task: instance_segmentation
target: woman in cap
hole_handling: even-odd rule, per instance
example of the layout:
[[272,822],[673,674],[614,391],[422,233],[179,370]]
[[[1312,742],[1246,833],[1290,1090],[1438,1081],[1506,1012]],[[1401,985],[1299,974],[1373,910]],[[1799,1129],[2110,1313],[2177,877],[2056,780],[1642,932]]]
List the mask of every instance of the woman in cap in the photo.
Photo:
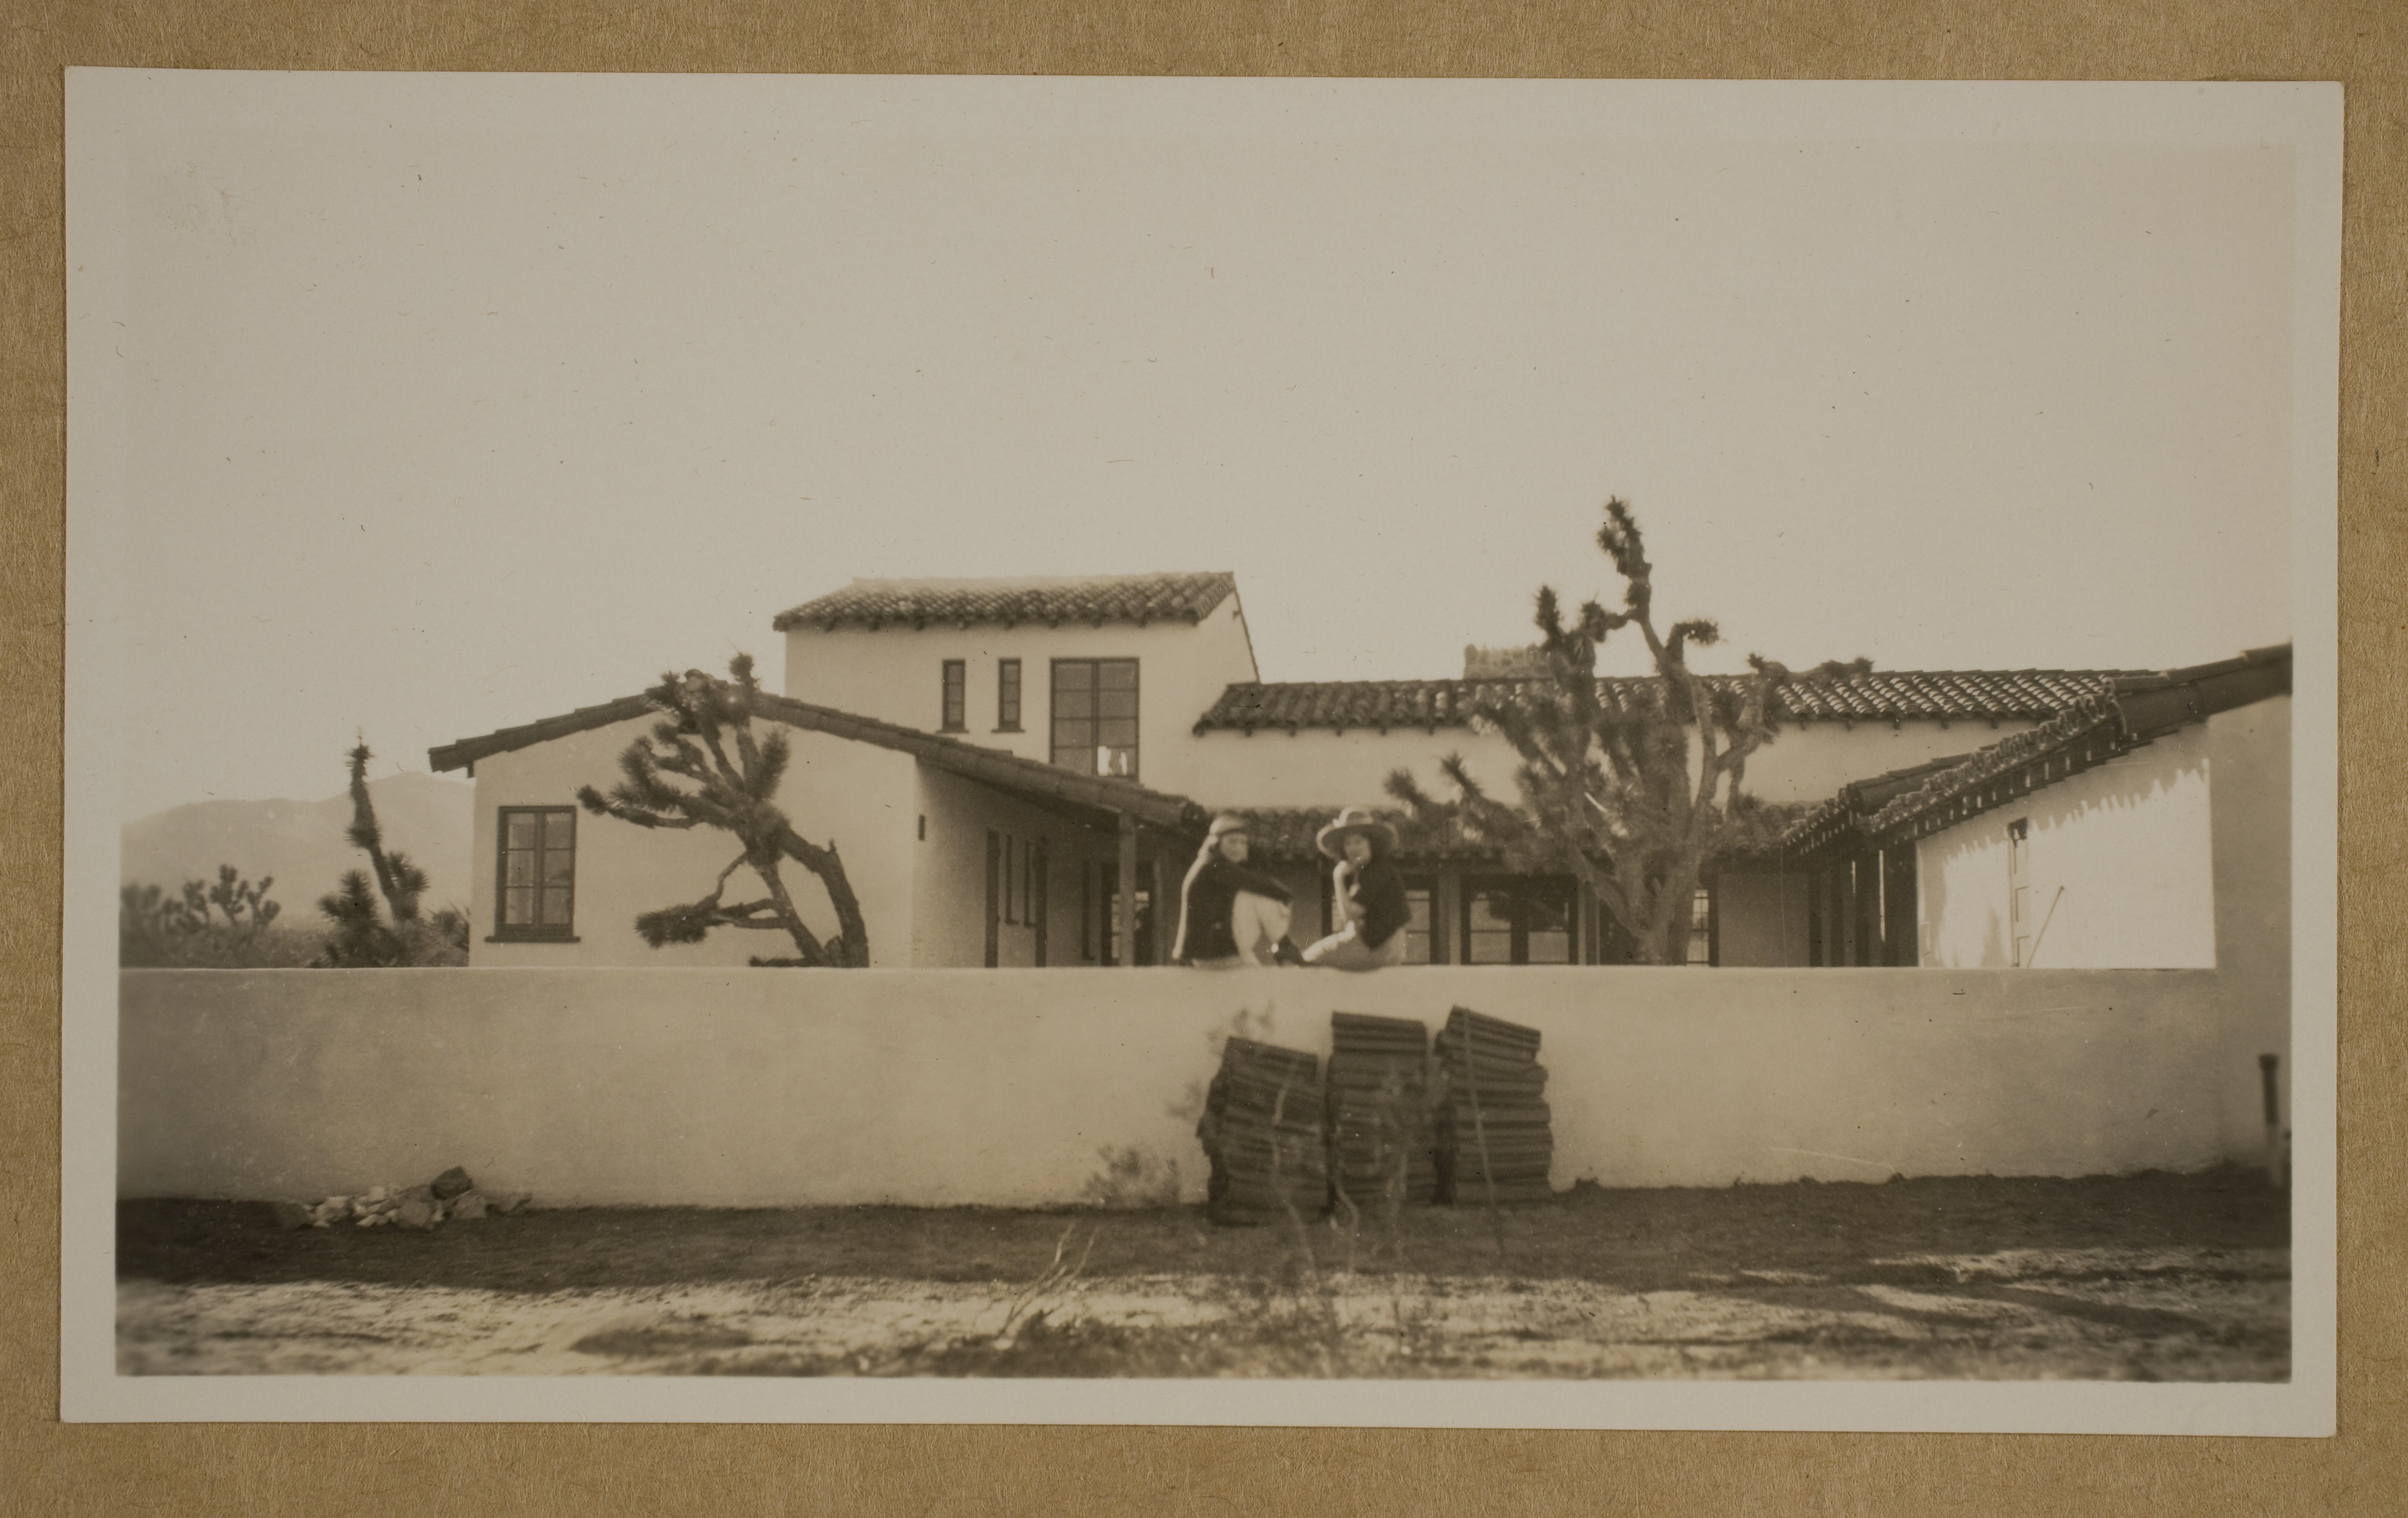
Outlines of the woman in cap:
[[1213,970],[1301,962],[1289,934],[1291,892],[1275,877],[1246,865],[1251,846],[1245,819],[1236,813],[1217,816],[1182,885],[1181,919],[1172,961]]
[[1338,861],[1333,875],[1333,899],[1344,923],[1340,930],[1303,949],[1306,964],[1363,972],[1404,963],[1411,911],[1402,879],[1392,860],[1398,840],[1394,828],[1360,808],[1347,808],[1315,837],[1321,853]]

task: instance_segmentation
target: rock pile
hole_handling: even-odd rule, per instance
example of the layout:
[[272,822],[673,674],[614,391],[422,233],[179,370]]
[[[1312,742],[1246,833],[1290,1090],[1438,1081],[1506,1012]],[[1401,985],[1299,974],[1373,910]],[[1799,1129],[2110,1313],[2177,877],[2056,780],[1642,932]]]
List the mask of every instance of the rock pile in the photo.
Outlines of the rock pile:
[[1332,1051],[1327,1067],[1330,1165],[1335,1188],[1357,1207],[1368,1208],[1398,1201],[1425,1205],[1434,1200],[1437,1188],[1436,1126],[1432,1102],[1433,1078],[1426,1029],[1417,1020],[1338,1012],[1332,1016]]
[[1216,1224],[1258,1225],[1294,1215],[1316,1216],[1328,1206],[1323,1091],[1316,1056],[1232,1036],[1225,1045],[1222,1066],[1211,1085],[1197,1133],[1211,1164],[1207,1214]]
[[1535,1062],[1541,1034],[1531,1029],[1456,1007],[1435,1041],[1447,1089],[1439,1114],[1440,1200],[1468,1206],[1552,1200],[1548,1178],[1552,1162],[1551,1113],[1544,1098],[1545,1070]]
[[393,1227],[427,1231],[448,1220],[467,1221],[523,1212],[532,1200],[527,1193],[491,1193],[480,1190],[464,1169],[454,1166],[425,1184],[408,1187],[378,1187],[359,1195],[332,1195],[313,1204],[280,1202],[273,1204],[277,1220],[286,1229],[328,1228],[344,1222],[362,1228]]

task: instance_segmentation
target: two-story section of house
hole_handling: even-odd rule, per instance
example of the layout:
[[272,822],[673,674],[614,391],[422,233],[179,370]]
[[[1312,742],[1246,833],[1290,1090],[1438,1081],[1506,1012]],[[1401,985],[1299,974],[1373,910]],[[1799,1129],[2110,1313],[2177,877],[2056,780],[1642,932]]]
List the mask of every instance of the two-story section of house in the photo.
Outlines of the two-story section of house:
[[1083,773],[1125,779],[1176,793],[1209,788],[1197,770],[1193,724],[1229,687],[1260,679],[1234,575],[1226,571],[1062,578],[951,580],[863,580],[776,615],[772,627],[786,639],[785,693],[797,700],[961,738],[965,742]]
[[[965,581],[862,581],[779,614],[772,626],[787,639],[786,695],[763,700],[758,718],[787,728],[795,756],[776,799],[806,837],[836,846],[862,910],[873,966],[1030,967],[1144,965],[1164,960],[1175,924],[1168,907],[1208,817],[1178,787],[1194,779],[1193,716],[1229,686],[1258,675],[1232,574],[1184,573]],[[633,928],[638,913],[700,898],[738,851],[733,840],[706,829],[661,833],[581,811],[579,788],[614,784],[620,756],[661,717],[639,695],[433,749],[437,770],[466,770],[477,785],[475,850],[492,870],[478,880],[472,964],[741,964],[785,951],[760,933],[720,928],[700,943],[649,947]],[[828,924],[826,895],[796,866],[781,873],[810,920]],[[731,901],[767,889],[741,865],[724,887]]]

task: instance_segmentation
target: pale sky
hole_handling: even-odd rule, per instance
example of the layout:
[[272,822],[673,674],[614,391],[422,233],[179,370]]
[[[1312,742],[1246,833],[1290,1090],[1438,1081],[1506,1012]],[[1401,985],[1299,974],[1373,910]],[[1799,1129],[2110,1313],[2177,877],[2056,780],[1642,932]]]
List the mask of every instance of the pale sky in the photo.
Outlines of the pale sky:
[[2207,660],[2291,636],[2295,290],[2292,153],[2278,146],[2119,139],[2028,110],[1885,110],[1864,85],[1802,115],[1760,93],[1718,110],[1631,86],[79,74],[71,105],[71,555],[112,588],[77,609],[112,622],[122,658],[125,817],[201,798],[331,795],[355,730],[394,768],[423,770],[427,746],[638,691],[665,668],[718,667],[738,648],[783,668],[774,613],[861,576],[1235,570],[1267,680],[1454,675],[1465,643],[1521,643],[1540,582],[1579,600],[1612,581],[1590,538],[1607,495],[1630,499],[1650,536],[1663,614],[1718,617],[1727,658],[1870,657],[1880,668],[2157,667]]

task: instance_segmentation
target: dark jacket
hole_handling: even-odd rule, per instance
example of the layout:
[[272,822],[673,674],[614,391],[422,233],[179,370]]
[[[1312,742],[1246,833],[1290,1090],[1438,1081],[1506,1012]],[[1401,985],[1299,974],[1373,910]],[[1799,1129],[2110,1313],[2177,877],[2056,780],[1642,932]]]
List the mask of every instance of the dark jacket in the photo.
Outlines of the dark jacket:
[[1293,894],[1272,875],[1233,863],[1216,854],[1192,867],[1183,886],[1179,938],[1173,952],[1173,961],[1221,959],[1239,954],[1232,927],[1232,902],[1240,890],[1289,904]]
[[1355,874],[1350,895],[1365,911],[1358,935],[1367,947],[1380,948],[1398,931],[1411,923],[1411,910],[1402,876],[1392,861],[1384,858],[1374,858]]

